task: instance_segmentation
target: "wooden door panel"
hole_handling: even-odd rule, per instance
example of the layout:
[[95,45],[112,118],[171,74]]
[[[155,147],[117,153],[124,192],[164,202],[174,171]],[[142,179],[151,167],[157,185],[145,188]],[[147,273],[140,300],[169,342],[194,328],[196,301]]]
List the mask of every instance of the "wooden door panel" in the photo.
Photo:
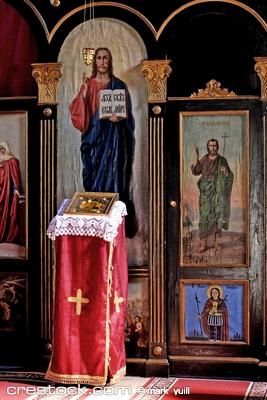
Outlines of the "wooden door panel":
[[[167,133],[165,139],[166,183],[166,239],[168,306],[168,352],[171,370],[175,373],[200,375],[203,369],[213,367],[213,375],[227,375],[232,368],[236,375],[259,364],[264,354],[264,304],[265,292],[264,281],[265,277],[264,266],[264,204],[265,198],[263,189],[264,183],[264,128],[261,115],[261,102],[258,98],[236,99],[234,100],[214,100],[170,99],[167,109],[166,118]],[[193,143],[203,137],[188,129],[184,133],[184,116],[197,116],[195,129],[207,130],[203,136],[204,144],[209,136],[219,141],[219,153],[225,156],[227,149],[234,178],[230,208],[230,220],[228,228],[215,238],[219,242],[213,243],[210,235],[210,242],[202,253],[197,253],[201,243],[199,225],[199,190],[195,191],[189,180],[191,165],[184,162],[185,157],[194,161],[194,150],[184,143]],[[224,211],[213,208],[213,200],[205,198],[203,214],[206,206],[208,218],[211,209],[215,215],[222,215]],[[226,149],[221,135],[224,130],[230,138]],[[217,185],[214,190],[218,202],[219,190]],[[201,153],[202,157],[205,149],[202,144]],[[184,185],[189,191],[184,195]],[[222,246],[217,251],[215,245]],[[190,142],[187,135],[192,135]],[[234,120],[239,120],[236,126]],[[216,222],[217,229],[220,222]],[[242,129],[239,123],[244,124]]]

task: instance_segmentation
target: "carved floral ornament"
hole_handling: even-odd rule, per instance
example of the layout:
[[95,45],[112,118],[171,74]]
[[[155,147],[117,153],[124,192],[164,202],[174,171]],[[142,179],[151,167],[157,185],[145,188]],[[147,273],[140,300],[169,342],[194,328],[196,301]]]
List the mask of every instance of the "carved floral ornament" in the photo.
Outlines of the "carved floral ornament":
[[152,60],[154,61],[146,60],[142,60],[142,72],[144,76],[148,83],[148,102],[166,102],[167,92],[166,88],[167,84],[167,79],[172,71],[171,67],[169,66],[170,60]]
[[58,82],[62,74],[61,70],[62,64],[60,63],[47,63],[43,64],[32,64],[33,68],[32,75],[35,79],[38,85],[38,105],[53,104],[58,104],[58,97],[57,90]]
[[256,65],[254,67],[255,70],[260,79],[261,83],[261,98],[262,100],[266,100],[267,98],[267,57],[255,57],[254,60],[256,61]]
[[189,97],[212,97],[210,98],[219,97],[235,97],[237,96],[233,91],[229,92],[227,88],[222,89],[220,83],[213,79],[206,83],[206,88],[204,89],[198,89],[198,93],[194,93]]

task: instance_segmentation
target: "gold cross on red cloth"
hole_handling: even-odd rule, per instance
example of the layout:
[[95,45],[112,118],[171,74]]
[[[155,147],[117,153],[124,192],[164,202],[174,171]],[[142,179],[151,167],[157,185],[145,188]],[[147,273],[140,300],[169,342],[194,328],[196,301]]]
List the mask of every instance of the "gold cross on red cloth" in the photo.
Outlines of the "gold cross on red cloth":
[[83,298],[82,295],[82,291],[83,290],[79,289],[77,291],[76,297],[68,297],[67,301],[68,300],[70,302],[75,302],[76,304],[76,314],[79,315],[81,314],[81,309],[82,303],[89,303],[89,299],[87,298]]

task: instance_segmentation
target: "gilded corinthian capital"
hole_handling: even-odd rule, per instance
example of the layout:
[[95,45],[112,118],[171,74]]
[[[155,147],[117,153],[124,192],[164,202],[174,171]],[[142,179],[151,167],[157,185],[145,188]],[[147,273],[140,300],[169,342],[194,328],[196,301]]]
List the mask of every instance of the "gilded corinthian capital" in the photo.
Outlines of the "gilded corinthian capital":
[[61,68],[63,64],[59,63],[40,63],[36,64],[31,64],[35,70],[32,71],[32,75],[35,79],[38,85],[38,105],[53,105],[58,104],[58,95],[57,90],[58,82],[62,74]]
[[166,102],[167,92],[167,79],[172,71],[169,65],[170,60],[142,60],[142,72],[144,76],[148,83],[148,103],[162,102]]
[[255,70],[260,79],[261,83],[261,100],[267,100],[267,57],[256,57],[253,59],[257,62],[256,63],[254,67]]

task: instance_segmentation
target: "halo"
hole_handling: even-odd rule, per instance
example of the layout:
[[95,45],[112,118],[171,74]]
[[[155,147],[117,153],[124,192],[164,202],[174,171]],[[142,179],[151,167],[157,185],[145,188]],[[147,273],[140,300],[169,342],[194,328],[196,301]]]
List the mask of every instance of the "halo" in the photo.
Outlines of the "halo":
[[120,54],[121,50],[117,40],[113,37],[112,33],[108,34],[109,32],[103,33],[103,28],[105,32],[105,28],[103,26],[103,20],[99,21],[97,19],[93,21],[92,20],[88,20],[81,24],[81,28],[83,32],[82,34],[84,42],[85,42],[84,47],[91,47],[95,49],[99,47],[108,47],[112,54],[112,56],[117,53]]
[[215,288],[219,290],[220,292],[220,298],[224,298],[223,297],[224,292],[221,286],[219,285],[213,284],[209,286],[206,292],[207,293],[207,297],[210,298],[210,293],[211,289]]

